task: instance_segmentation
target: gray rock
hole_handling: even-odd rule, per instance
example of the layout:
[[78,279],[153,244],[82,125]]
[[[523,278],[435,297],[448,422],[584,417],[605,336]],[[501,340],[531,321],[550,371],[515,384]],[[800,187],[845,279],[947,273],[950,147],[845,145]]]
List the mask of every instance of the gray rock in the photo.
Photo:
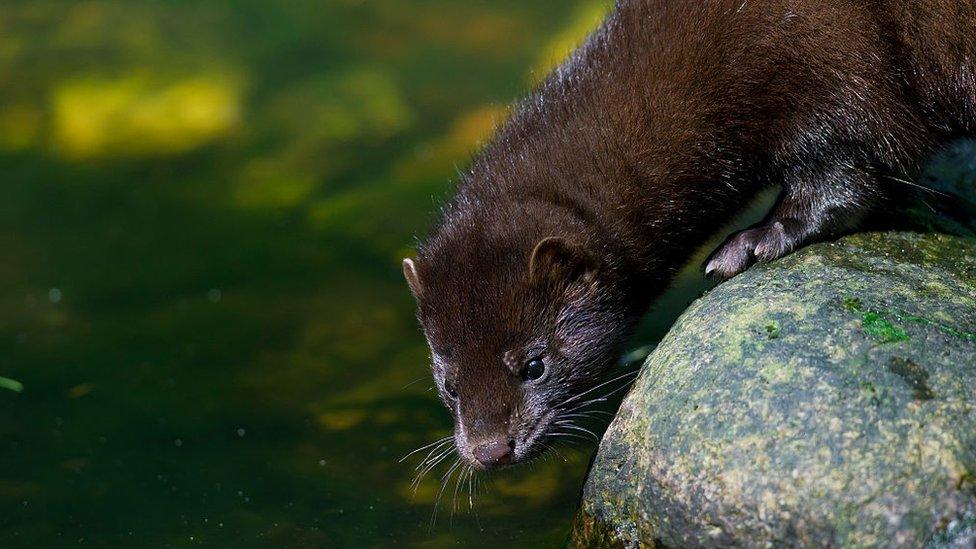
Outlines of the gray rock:
[[834,243],[815,245],[772,264],[759,266],[724,284],[692,305],[646,362],[640,376],[603,439],[586,484],[572,539],[576,546],[636,545],[695,546],[971,546],[976,536],[976,241],[936,234],[876,233],[856,235]]

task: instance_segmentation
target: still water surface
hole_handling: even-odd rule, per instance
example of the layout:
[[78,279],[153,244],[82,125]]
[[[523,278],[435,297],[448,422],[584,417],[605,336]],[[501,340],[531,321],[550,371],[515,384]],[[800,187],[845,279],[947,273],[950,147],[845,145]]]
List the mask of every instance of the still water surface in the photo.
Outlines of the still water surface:
[[[398,265],[426,228],[455,171],[503,113],[503,105],[523,92],[601,17],[606,2],[373,0],[44,2],[9,0],[0,5],[0,376],[7,379],[0,388],[0,538],[3,546],[217,546],[559,545],[566,537],[593,445],[565,447],[545,462],[481,479],[472,510],[463,491],[455,514],[446,502],[431,525],[440,469],[411,490],[413,461],[397,462],[407,452],[450,432],[451,420],[430,389],[427,354]],[[634,346],[653,342],[705,283],[691,275],[660,306]]]

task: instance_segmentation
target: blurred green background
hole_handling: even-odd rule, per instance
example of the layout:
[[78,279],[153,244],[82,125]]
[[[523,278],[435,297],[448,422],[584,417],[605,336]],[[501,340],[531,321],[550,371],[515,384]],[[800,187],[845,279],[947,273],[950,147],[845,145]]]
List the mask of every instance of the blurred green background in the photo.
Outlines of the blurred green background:
[[[0,542],[3,547],[233,545],[237,546],[560,545],[568,532],[592,446],[567,447],[547,461],[485,478],[470,511],[465,500],[452,519],[449,500],[431,527],[439,473],[410,490],[414,461],[397,462],[407,452],[451,431],[451,420],[430,388],[427,353],[400,270],[400,260],[428,229],[455,173],[504,115],[504,105],[525,92],[602,18],[607,1],[474,0],[94,1],[4,1],[0,6],[0,381]],[[656,339],[705,283],[691,273],[665,298],[635,344]]]

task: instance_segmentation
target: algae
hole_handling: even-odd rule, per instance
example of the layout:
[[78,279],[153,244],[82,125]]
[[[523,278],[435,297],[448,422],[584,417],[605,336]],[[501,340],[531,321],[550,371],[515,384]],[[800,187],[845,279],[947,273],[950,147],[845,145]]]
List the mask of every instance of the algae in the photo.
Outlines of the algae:
[[909,338],[906,332],[901,328],[894,325],[879,313],[872,311],[868,311],[862,315],[862,327],[867,334],[883,343],[894,343],[908,340]]

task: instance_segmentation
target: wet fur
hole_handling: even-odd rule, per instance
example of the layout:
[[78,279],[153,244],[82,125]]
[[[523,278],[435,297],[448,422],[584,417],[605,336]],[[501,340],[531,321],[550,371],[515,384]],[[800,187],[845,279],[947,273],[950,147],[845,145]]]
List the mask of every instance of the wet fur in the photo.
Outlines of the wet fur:
[[[696,249],[763,187],[781,185],[781,198],[763,224],[732,236],[710,259],[708,272],[728,278],[755,262],[777,258],[806,243],[844,233],[900,195],[932,152],[954,138],[974,135],[976,125],[976,2],[961,0],[881,1],[859,0],[642,0],[621,2],[603,25],[529,97],[522,101],[462,177],[437,229],[419,251],[415,268],[418,315],[433,350],[435,379],[458,423],[458,450],[471,462],[470,444],[494,436],[511,436],[520,441],[523,460],[538,451],[561,404],[597,382],[649,304]],[[544,275],[534,279],[528,268],[535,245],[554,235],[571,248],[550,262]],[[520,363],[539,352],[553,358],[541,383],[526,383],[517,375]],[[444,393],[445,380],[457,384],[458,400]]]

